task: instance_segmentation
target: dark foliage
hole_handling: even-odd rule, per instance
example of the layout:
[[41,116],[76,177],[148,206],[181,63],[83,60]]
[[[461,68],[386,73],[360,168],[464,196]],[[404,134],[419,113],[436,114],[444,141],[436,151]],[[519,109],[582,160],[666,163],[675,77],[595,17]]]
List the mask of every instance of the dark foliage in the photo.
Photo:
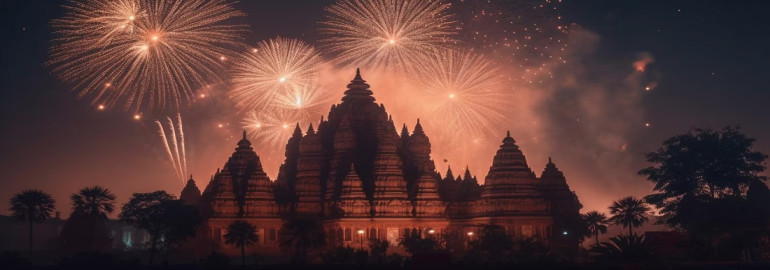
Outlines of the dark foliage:
[[256,234],[256,227],[248,222],[241,220],[236,220],[229,224],[226,230],[226,234],[224,236],[226,244],[232,245],[241,248],[242,264],[245,264],[245,248],[254,244],[259,241],[259,235]]
[[405,236],[399,240],[399,245],[403,246],[409,253],[413,255],[418,254],[425,254],[445,252],[445,240],[442,236],[438,235],[429,235],[425,237],[418,231],[412,231],[411,233]]
[[590,235],[595,237],[595,244],[599,244],[598,236],[607,232],[609,221],[605,214],[601,213],[597,211],[591,211],[583,215],[583,219],[587,226],[589,231]]
[[281,230],[284,241],[282,245],[289,247],[293,247],[295,250],[294,262],[300,264],[305,264],[307,261],[307,257],[308,249],[321,247],[326,245],[326,235],[325,231],[318,220],[312,219],[296,218],[284,223],[283,229]]
[[639,236],[635,234],[630,235],[621,235],[617,237],[612,237],[609,242],[603,242],[597,245],[593,245],[590,251],[591,251],[598,261],[619,262],[646,262],[654,258],[653,248],[647,243],[643,235]]
[[770,200],[766,185],[762,183],[768,179],[760,174],[766,168],[764,163],[767,158],[765,154],[752,150],[754,139],[742,134],[738,128],[727,127],[721,130],[695,129],[686,134],[676,136],[665,140],[662,147],[656,151],[647,154],[647,161],[653,165],[638,172],[655,184],[655,193],[644,198],[649,202],[660,208],[663,215],[662,222],[672,227],[686,230],[691,237],[693,254],[696,258],[723,259],[750,259],[754,249],[760,248],[758,239],[768,234],[767,229],[770,224],[770,212],[767,205]]
[[648,213],[651,209],[643,200],[637,199],[631,196],[628,196],[616,201],[609,207],[611,216],[609,221],[617,225],[621,225],[625,228],[629,228],[629,235],[633,234],[633,228],[638,227],[649,221]]
[[153,261],[156,250],[159,249],[169,250],[176,244],[194,235],[197,226],[202,220],[196,208],[185,204],[164,191],[157,191],[150,193],[135,193],[128,203],[124,204],[120,216],[121,221],[145,230],[149,233],[151,237],[149,245],[150,251],[150,264]]
[[33,234],[33,224],[36,222],[41,222],[50,218],[53,211],[55,202],[50,195],[42,191],[34,189],[26,190],[13,196],[10,201],[11,207],[10,206],[11,215],[19,220],[23,220],[28,222],[29,244],[29,250],[32,250]]

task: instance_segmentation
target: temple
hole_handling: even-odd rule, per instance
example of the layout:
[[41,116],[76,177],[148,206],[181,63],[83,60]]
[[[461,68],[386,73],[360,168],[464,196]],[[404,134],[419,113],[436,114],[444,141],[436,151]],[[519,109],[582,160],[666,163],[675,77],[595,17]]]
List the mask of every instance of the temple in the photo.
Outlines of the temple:
[[264,173],[259,157],[253,150],[245,132],[229,160],[217,171],[201,194],[191,178],[182,192],[181,200],[199,206],[206,221],[193,242],[203,255],[212,251],[239,254],[236,247],[225,244],[223,237],[228,224],[235,220],[246,220],[258,228],[259,242],[253,251],[265,254],[280,253],[281,231],[284,223],[295,218],[318,219],[327,233],[327,248],[339,246],[367,247],[372,239],[389,240],[394,252],[399,252],[398,240],[409,233],[447,236],[447,248],[452,251],[462,251],[483,225],[500,225],[514,239],[535,239],[550,248],[552,253],[569,254],[576,252],[580,236],[570,234],[570,230],[579,219],[580,202],[569,188],[563,174],[550,159],[539,178],[528,165],[525,157],[509,132],[503,139],[482,186],[468,169],[455,178],[451,168],[441,177],[430,157],[432,144],[418,121],[411,134],[405,124],[399,134],[384,105],[375,103],[373,92],[357,70],[355,77],[348,85],[341,103],[332,106],[327,118],[315,128],[311,125],[303,132],[298,125],[286,146],[285,159],[274,182]]

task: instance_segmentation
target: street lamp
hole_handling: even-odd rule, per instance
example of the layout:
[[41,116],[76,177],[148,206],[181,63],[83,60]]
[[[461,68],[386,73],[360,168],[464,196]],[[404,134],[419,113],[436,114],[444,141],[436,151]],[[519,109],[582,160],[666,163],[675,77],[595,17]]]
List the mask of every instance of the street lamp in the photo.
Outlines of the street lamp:
[[363,229],[359,229],[357,232],[358,236],[359,234],[360,243],[360,247],[363,251],[363,237],[364,233],[365,233]]

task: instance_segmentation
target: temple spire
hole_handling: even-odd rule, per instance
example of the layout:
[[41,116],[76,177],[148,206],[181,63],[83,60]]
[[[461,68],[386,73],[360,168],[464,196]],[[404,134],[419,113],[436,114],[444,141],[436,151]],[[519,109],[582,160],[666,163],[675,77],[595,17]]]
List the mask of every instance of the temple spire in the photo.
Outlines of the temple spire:
[[315,133],[313,126],[313,125],[314,124],[310,123],[307,131],[307,135],[314,135]]
[[343,103],[347,101],[353,101],[351,100],[374,102],[376,99],[372,96],[373,92],[369,89],[370,85],[366,83],[363,79],[360,73],[360,69],[357,68],[356,75],[352,81],[347,85],[348,89],[344,93],[344,95],[342,99]]
[[420,122],[420,120],[418,117],[417,122],[417,123],[413,131],[413,134],[424,134],[424,132]]

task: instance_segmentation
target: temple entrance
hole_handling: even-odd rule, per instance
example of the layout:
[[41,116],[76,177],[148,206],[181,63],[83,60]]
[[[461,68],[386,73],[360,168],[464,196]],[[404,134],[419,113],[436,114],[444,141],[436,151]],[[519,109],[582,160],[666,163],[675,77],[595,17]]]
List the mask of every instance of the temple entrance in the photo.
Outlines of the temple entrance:
[[389,241],[391,246],[396,246],[398,245],[399,237],[399,229],[397,228],[387,228],[387,241]]

